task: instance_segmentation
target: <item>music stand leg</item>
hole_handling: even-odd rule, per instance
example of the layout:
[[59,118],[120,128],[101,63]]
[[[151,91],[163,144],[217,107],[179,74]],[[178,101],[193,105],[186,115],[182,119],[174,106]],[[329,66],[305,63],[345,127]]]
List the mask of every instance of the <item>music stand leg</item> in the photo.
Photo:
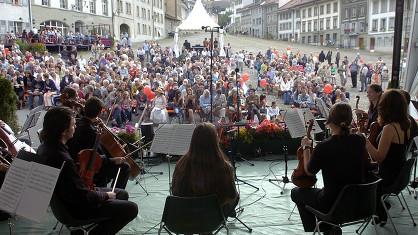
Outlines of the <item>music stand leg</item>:
[[[277,179],[277,178],[272,171],[275,178],[276,179],[269,179],[268,181],[273,184],[279,187],[281,190],[280,194],[283,195],[286,185],[286,184],[291,183],[287,175],[288,171],[288,156],[287,147],[286,144],[283,148],[284,152],[285,170],[285,175],[281,177],[283,178],[281,179]],[[283,183],[283,185],[284,186],[280,187],[280,183]],[[278,182],[278,183],[274,183],[274,182]]]
[[245,181],[240,179],[237,177],[236,180],[237,181],[249,186],[257,190],[258,192],[259,188],[254,185],[249,183]]
[[252,166],[254,166],[254,163],[251,162],[243,157],[242,156],[239,152],[236,154],[236,158],[237,158],[243,161],[249,165]]
[[140,182],[140,178],[138,177],[136,177],[135,180],[135,184],[140,186],[144,192],[145,192],[148,197],[149,194],[147,190],[146,190]]
[[172,157],[172,156],[167,154],[166,156],[168,164],[168,171],[169,181],[168,180],[169,187],[169,194],[172,195],[172,189],[171,185],[172,187],[171,180],[171,171],[170,160]]

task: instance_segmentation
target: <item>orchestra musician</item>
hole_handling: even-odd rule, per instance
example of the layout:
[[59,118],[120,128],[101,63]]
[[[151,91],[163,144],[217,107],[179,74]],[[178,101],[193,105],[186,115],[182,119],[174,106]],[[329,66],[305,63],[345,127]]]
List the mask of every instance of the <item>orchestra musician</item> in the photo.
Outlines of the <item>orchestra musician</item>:
[[137,216],[138,210],[136,203],[128,201],[129,195],[125,190],[117,189],[113,192],[108,188],[97,188],[90,190],[80,177],[75,161],[71,157],[66,144],[68,140],[72,138],[75,131],[75,119],[71,110],[66,107],[58,107],[50,109],[45,115],[41,135],[42,142],[36,153],[45,159],[45,164],[59,169],[65,163],[57,182],[54,193],[61,201],[70,214],[77,219],[81,219],[106,218],[99,223],[90,234],[115,234]]
[[[73,159],[78,163],[78,154],[81,150],[88,149],[93,149],[97,133],[97,122],[100,121],[98,117],[100,114],[104,106],[101,100],[95,97],[91,97],[85,102],[84,112],[84,116],[78,121],[73,138],[69,139],[68,143],[69,151]],[[98,174],[96,174],[94,180],[97,187],[105,187],[111,181],[115,179],[119,168],[121,168],[118,180],[115,187],[124,189],[129,179],[130,171],[130,167],[125,157],[113,157],[106,153],[105,149],[99,146],[98,152],[101,154],[103,162],[102,166]]]
[[197,125],[193,133],[189,149],[187,153],[177,162],[174,172],[172,182],[172,195],[189,197],[198,196],[204,196],[216,194],[226,217],[232,214],[239,200],[239,197],[235,187],[234,178],[234,171],[230,163],[221,149],[219,143],[216,130],[214,125],[210,123],[202,123]]
[[70,87],[65,87],[62,92],[60,97],[62,105],[63,106],[68,107],[77,113],[76,117],[78,118],[82,116],[83,112],[83,107],[82,100],[79,100],[77,93],[75,89]]
[[[367,91],[367,99],[368,97],[370,103],[367,114],[368,119],[367,121],[367,125],[364,129],[369,130],[372,123],[376,121],[377,121],[378,113],[378,106],[380,98],[383,92],[381,86],[376,84],[372,84],[368,86]],[[365,113],[365,111],[361,110],[356,110],[356,114],[359,113]]]
[[[352,120],[352,111],[350,106],[346,103],[336,103],[330,110],[328,119],[326,123],[331,132],[331,137],[318,144],[311,154],[312,141],[305,137],[302,139],[301,143],[303,150],[305,173],[310,176],[315,176],[321,169],[324,185],[323,189],[313,188],[303,188],[297,187],[291,190],[291,195],[292,201],[297,205],[304,228],[305,232],[309,232],[314,231],[315,225],[315,216],[304,208],[306,204],[323,212],[328,212],[338,195],[345,185],[363,183],[366,177],[364,169],[367,160],[363,157],[365,153],[365,141],[362,135],[350,134],[350,127]],[[326,225],[319,230],[327,232],[324,234],[341,234],[341,228],[331,228]]]
[[[376,223],[386,224],[387,215],[381,203],[380,204],[381,191],[383,187],[391,185],[396,179],[406,159],[405,153],[410,135],[410,129],[411,123],[408,114],[406,100],[403,94],[399,90],[391,89],[384,92],[378,105],[378,119],[379,125],[383,127],[378,144],[377,148],[372,145],[368,139],[366,142],[366,147],[371,158],[379,164],[379,176],[383,179],[379,185],[377,195],[377,215],[379,218]],[[391,207],[387,201],[387,208]]]

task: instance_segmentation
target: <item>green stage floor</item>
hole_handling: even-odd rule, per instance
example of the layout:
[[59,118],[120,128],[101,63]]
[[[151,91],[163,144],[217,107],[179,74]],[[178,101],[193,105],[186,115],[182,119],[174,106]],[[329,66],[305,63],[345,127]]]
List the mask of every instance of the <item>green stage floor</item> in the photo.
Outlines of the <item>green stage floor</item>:
[[[284,172],[284,162],[277,160],[281,157],[274,156],[274,161],[264,160],[254,161],[255,165],[253,167],[243,162],[236,163],[238,167],[237,174],[240,179],[244,180],[260,188],[258,191],[249,186],[242,184],[238,185],[241,196],[240,207],[244,208],[243,213],[238,217],[254,230],[251,234],[263,234],[267,235],[276,234],[304,234],[301,222],[297,211],[288,219],[294,205],[290,198],[290,189],[295,186],[291,184],[286,185],[286,189],[283,195],[280,194],[281,189],[269,182],[268,178],[274,178],[272,171],[280,178]],[[140,182],[143,187],[149,192],[148,197],[140,186],[131,181],[126,188],[130,194],[131,200],[137,203],[140,209],[137,218],[125,227],[119,234],[143,234],[150,229],[146,234],[157,234],[158,229],[151,229],[151,228],[159,223],[163,210],[165,199],[168,194],[169,181],[168,172],[168,164],[164,162],[156,166],[152,167],[151,171],[161,171],[165,174],[154,177],[149,175],[144,175]],[[17,218],[13,230],[13,234],[58,234],[58,231],[51,231],[56,221],[49,210],[47,215],[41,223],[32,223],[21,218]],[[413,226],[406,210],[402,211],[398,201],[392,201],[392,208],[390,212],[394,216],[394,220],[400,234],[404,235],[409,234],[418,234],[418,228]],[[418,202],[406,190],[404,194],[416,221],[418,221]],[[230,234],[248,234],[237,221],[230,220],[228,226],[230,229]],[[378,227],[379,234],[393,234],[391,225],[387,224],[384,228]],[[343,234],[355,234],[355,230],[358,226],[343,227]],[[0,234],[8,234],[8,229],[7,222],[0,222]],[[373,226],[369,225],[363,234],[374,234]],[[289,162],[289,169],[294,169],[297,162],[293,160]],[[69,234],[69,232],[64,228],[61,234]],[[173,162],[170,168],[172,173],[175,166]],[[226,234],[225,229],[219,234]]]

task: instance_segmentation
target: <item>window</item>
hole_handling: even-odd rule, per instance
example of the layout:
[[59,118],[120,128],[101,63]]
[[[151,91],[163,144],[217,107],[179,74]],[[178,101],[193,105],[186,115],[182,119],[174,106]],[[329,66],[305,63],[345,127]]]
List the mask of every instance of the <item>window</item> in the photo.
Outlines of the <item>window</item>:
[[353,8],[351,13],[351,17],[354,18],[356,17],[357,9],[355,8]]
[[52,28],[56,29],[62,33],[63,35],[67,34],[68,28],[68,26],[62,22],[58,21],[51,20],[49,21],[41,22],[40,27],[41,30],[46,27],[48,28]]
[[311,32],[312,28],[312,23],[310,20],[308,23],[308,30],[306,31]]
[[145,35],[147,34],[147,28],[145,24],[142,24],[142,34]]
[[311,17],[312,15],[312,8],[308,8],[308,17]]
[[389,19],[389,30],[393,31],[395,27],[395,19],[396,18],[392,17],[390,18]]
[[338,17],[333,17],[333,28],[336,29],[338,28]]
[[[136,16],[139,17],[140,17],[140,15],[139,6],[136,6]],[[139,30],[139,23],[138,25],[138,32]]]
[[327,4],[326,7],[326,13],[329,14],[331,13],[331,4]]
[[326,21],[326,28],[327,30],[330,29],[331,25],[330,27],[331,22],[331,18],[327,18]]
[[334,2],[333,5],[333,12],[336,13],[338,12],[338,2]]
[[360,32],[366,32],[366,23],[364,22],[360,22]]
[[148,10],[147,13],[147,20],[150,20],[151,16],[150,15],[150,10]]
[[[137,33],[139,36],[140,33],[140,29],[141,31],[140,27],[140,23],[137,23]],[[137,5],[137,10],[139,10],[139,8]]]
[[123,13],[123,2],[120,0],[118,0],[117,3],[117,12],[120,13],[118,14]]
[[73,10],[78,11],[82,11],[83,9],[82,0],[75,0],[75,4],[73,8]]
[[358,16],[363,17],[365,16],[365,6],[362,6],[360,9],[360,15]]
[[318,7],[314,7],[314,16],[317,16],[318,14]]
[[67,0],[60,0],[60,8],[67,9],[68,5]]
[[316,20],[314,20],[314,29],[312,30],[317,31],[318,29],[318,21]]
[[345,19],[348,19],[349,17],[349,8],[345,8]]
[[7,32],[6,21],[4,20],[0,20],[0,34],[5,34]]
[[[146,9],[144,8],[142,8],[142,13],[141,17],[142,19],[146,19]],[[143,31],[144,31],[144,30],[143,29]]]
[[382,18],[384,19],[381,19],[380,30],[382,32],[386,31],[386,26],[387,28],[386,22],[386,18]]
[[102,14],[104,15],[108,15],[108,4],[107,0],[102,0]]
[[[394,0],[390,1],[389,2],[389,10],[390,12],[394,12],[395,10],[396,1],[392,1]],[[408,4],[406,0],[405,4]]]
[[324,13],[324,5],[321,5],[320,8],[320,15],[323,15]]
[[300,10],[296,11],[296,18],[300,18],[300,11],[298,11]]
[[322,18],[320,21],[320,30],[323,30],[324,28],[324,21]]
[[90,0],[89,5],[90,9],[90,13],[95,14],[96,12],[96,1],[94,0]]
[[357,23],[353,22],[351,28],[351,32],[356,32],[356,24]]
[[372,13],[374,14],[378,14],[379,12],[379,2],[378,0],[374,0],[372,3],[373,7],[371,8],[373,8]]
[[50,4],[49,0],[42,0],[42,5],[45,6],[49,6]]
[[387,0],[381,0],[380,11],[380,13],[385,13],[387,12],[388,4]]
[[372,22],[372,32],[377,32],[378,28],[378,20],[376,19],[375,18]]
[[126,8],[126,14],[128,15],[132,15],[131,3],[127,3],[125,4]]
[[306,16],[306,9],[303,9],[302,14],[302,18],[305,18]]
[[302,32],[306,32],[306,22],[302,22]]

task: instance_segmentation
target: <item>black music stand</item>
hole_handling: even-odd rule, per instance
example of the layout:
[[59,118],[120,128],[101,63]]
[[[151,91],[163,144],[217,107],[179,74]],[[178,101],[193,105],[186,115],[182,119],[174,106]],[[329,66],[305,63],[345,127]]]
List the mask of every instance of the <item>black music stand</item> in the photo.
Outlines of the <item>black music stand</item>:
[[[32,142],[31,137],[29,131],[32,127],[35,127],[38,121],[41,114],[41,111],[37,111],[37,112],[30,113],[27,117],[23,126],[22,127],[21,131],[18,133],[17,138],[13,143],[14,144],[19,140],[20,140],[27,143],[30,146],[32,146]],[[28,141],[24,141],[27,139],[21,138],[25,136],[28,136]]]

